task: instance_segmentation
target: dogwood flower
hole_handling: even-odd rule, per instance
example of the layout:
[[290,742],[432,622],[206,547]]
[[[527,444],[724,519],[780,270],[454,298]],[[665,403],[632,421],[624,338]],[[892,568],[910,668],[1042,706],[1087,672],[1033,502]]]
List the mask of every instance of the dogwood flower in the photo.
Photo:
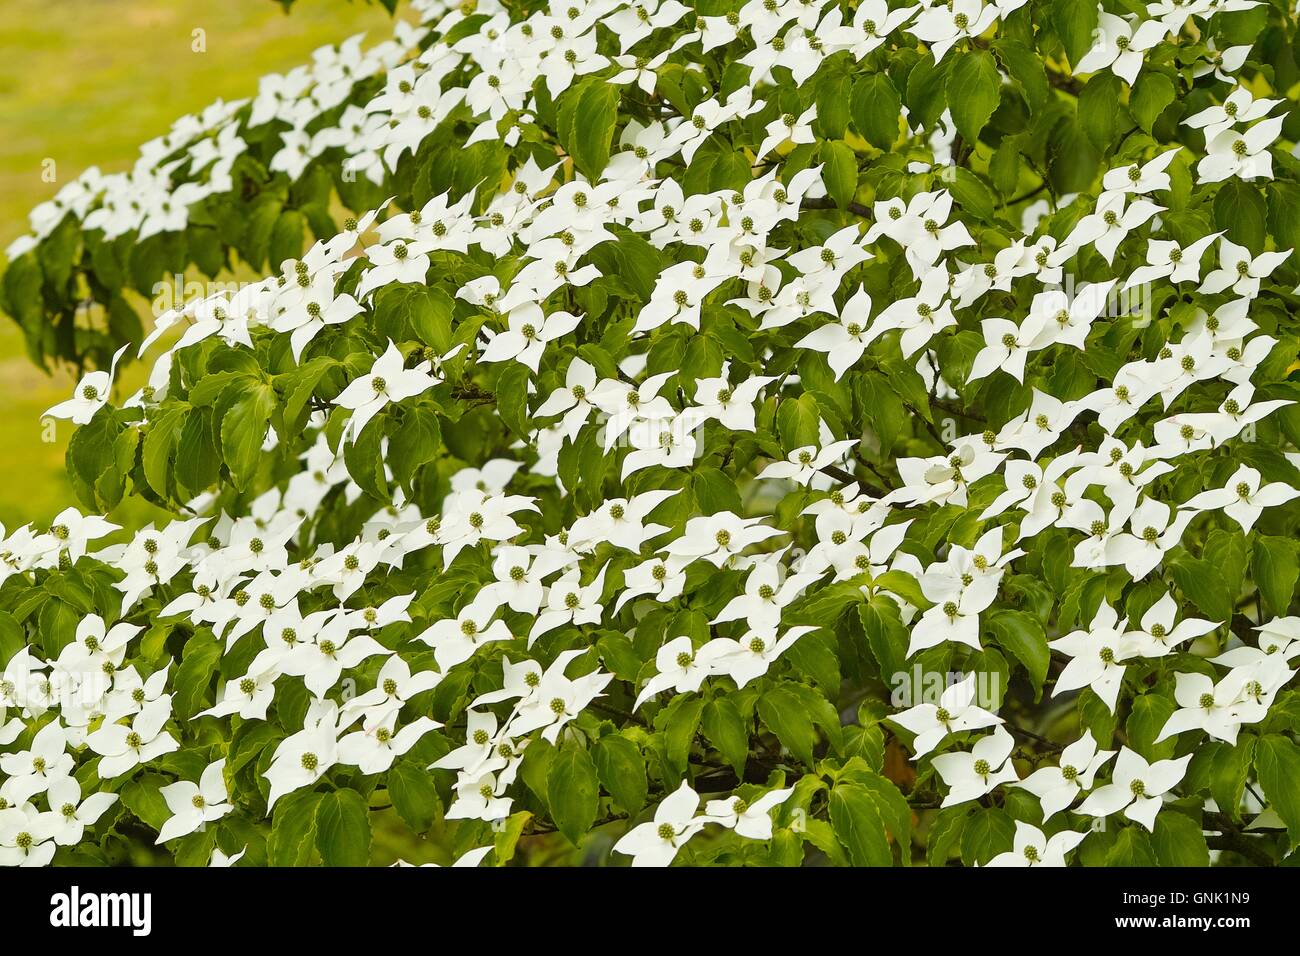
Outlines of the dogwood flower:
[[1103,601],[1086,630],[1080,629],[1049,642],[1049,647],[1071,658],[1058,677],[1052,696],[1088,687],[1102,700],[1113,714],[1125,671],[1123,638],[1126,623],[1109,604]]
[[568,334],[581,323],[581,317],[562,311],[545,314],[539,306],[533,303],[525,303],[514,308],[507,314],[507,329],[494,335],[481,352],[480,361],[491,363],[514,359],[527,367],[535,374],[547,343]]
[[1246,684],[1254,678],[1250,668],[1240,668],[1234,670],[1217,682],[1205,674],[1180,672],[1175,675],[1175,699],[1179,707],[1167,720],[1157,737],[1156,742],[1193,730],[1201,730],[1214,738],[1235,746],[1240,726],[1244,723],[1261,719],[1265,714],[1254,702],[1245,697]]
[[937,704],[923,702],[892,716],[891,720],[916,735],[912,745],[914,759],[918,760],[930,752],[952,733],[983,729],[1003,722],[1002,718],[976,705],[976,675],[972,673],[962,680],[947,687],[941,695]]
[[701,798],[684,780],[677,790],[662,801],[656,810],[653,819],[636,825],[614,844],[613,851],[631,856],[633,867],[668,866],[683,846],[709,822],[707,817],[695,817]]
[[1009,758],[1015,744],[1014,737],[999,725],[993,733],[978,740],[971,751],[946,753],[934,757],[932,761],[935,770],[950,789],[941,805],[946,807],[977,799],[1002,784],[1017,782],[1019,776]]
[[189,834],[201,829],[208,823],[221,818],[232,810],[224,778],[226,762],[224,757],[208,765],[203,772],[198,783],[186,780],[181,780],[163,787],[159,791],[173,815],[162,825],[156,843],[161,844]]
[[1111,782],[1099,787],[1090,794],[1079,807],[1077,812],[1086,816],[1105,817],[1122,811],[1125,816],[1151,830],[1163,801],[1162,797],[1182,780],[1192,756],[1190,753],[1180,758],[1161,760],[1149,763],[1137,753],[1123,746],[1117,758]]
[[1265,508],[1279,506],[1300,496],[1300,491],[1283,482],[1262,483],[1262,476],[1258,470],[1243,464],[1230,476],[1224,487],[1199,493],[1179,507],[1194,511],[1221,510],[1235,521],[1244,531],[1248,533]]
[[375,360],[369,372],[353,380],[334,400],[334,404],[352,411],[349,428],[353,437],[358,436],[371,418],[391,402],[399,402],[425,391],[437,383],[437,379],[422,367],[406,369],[404,356],[391,341],[385,352]]
[[1185,619],[1174,625],[1178,607],[1171,595],[1166,593],[1143,614],[1139,628],[1125,633],[1122,648],[1125,658],[1138,657],[1153,658],[1167,655],[1181,644],[1210,632],[1219,626],[1212,622],[1196,619]]
[[779,636],[774,628],[770,630],[753,630],[738,640],[727,638],[716,638],[701,649],[718,673],[724,673],[735,681],[739,688],[766,673],[773,662],[801,637],[816,630],[814,626],[798,626],[790,628]]
[[102,779],[113,779],[133,769],[179,749],[180,744],[171,733],[164,729],[164,725],[171,715],[171,697],[163,697],[144,708],[126,724],[118,723],[105,725],[87,735],[86,744],[91,750],[101,756],[97,772]]
[[857,444],[857,440],[849,439],[830,443],[819,449],[814,445],[797,448],[790,452],[786,462],[772,462],[757,477],[761,479],[788,479],[802,485],[810,485],[816,477],[821,477],[821,469],[841,459],[847,451]]
[[397,710],[391,708],[381,715],[364,720],[362,729],[344,735],[338,742],[338,759],[340,763],[357,766],[362,773],[369,774],[383,773],[389,769],[397,758],[406,754],[424,735],[442,725],[428,717],[420,716],[396,731]]
[[990,867],[1030,867],[1035,866],[1062,867],[1066,865],[1065,856],[1081,843],[1088,833],[1064,829],[1049,838],[1038,828],[1024,821],[1016,820],[1016,827],[1012,850],[994,856],[986,865]]
[[315,783],[338,761],[338,745],[337,706],[329,701],[322,703],[316,702],[309,708],[303,729],[283,740],[277,747],[269,767],[263,775],[270,786],[267,804],[270,809],[284,795]]
[[794,787],[770,790],[751,803],[738,796],[727,799],[711,800],[706,804],[705,813],[710,819],[748,839],[763,840],[771,839],[773,830],[770,811],[785,802],[794,793]]
[[1264,251],[1253,257],[1249,250],[1223,237],[1220,241],[1219,267],[1207,275],[1197,291],[1212,295],[1230,289],[1235,295],[1253,298],[1259,293],[1261,280],[1269,277],[1276,268],[1290,256],[1291,250],[1277,251]]
[[1133,84],[1143,64],[1143,54],[1163,40],[1170,29],[1159,19],[1141,21],[1135,16],[1127,19],[1102,11],[1100,15],[1093,45],[1074,66],[1075,73],[1090,73],[1104,69],[1108,69],[1129,84]]
[[106,405],[111,395],[112,385],[118,360],[128,346],[124,344],[114,355],[107,372],[100,370],[92,371],[83,376],[74,390],[73,397],[51,407],[44,412],[44,416],[60,419],[68,419],[77,425],[87,425],[97,412]]
[[1268,149],[1280,134],[1285,117],[1274,117],[1262,120],[1243,133],[1231,128],[1223,130],[1206,142],[1207,155],[1198,162],[1196,170],[1199,181],[1205,183],[1221,182],[1234,177],[1249,181],[1259,178],[1273,179],[1272,159]]
[[1115,755],[1115,751],[1099,750],[1091,733],[1084,733],[1080,739],[1069,745],[1061,752],[1058,766],[1037,769],[1016,785],[1036,795],[1041,803],[1044,823],[1057,813],[1068,808],[1080,794],[1091,789],[1095,774]]
[[52,781],[47,792],[47,801],[55,823],[50,832],[50,837],[58,846],[76,846],[83,841],[86,828],[93,826],[99,819],[119,798],[116,793],[94,792],[83,797],[81,788],[75,777],[68,776]]

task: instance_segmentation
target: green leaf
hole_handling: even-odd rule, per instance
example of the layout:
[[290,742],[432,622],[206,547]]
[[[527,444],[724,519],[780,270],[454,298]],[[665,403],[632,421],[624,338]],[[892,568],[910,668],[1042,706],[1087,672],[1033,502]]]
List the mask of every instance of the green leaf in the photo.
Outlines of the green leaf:
[[1215,623],[1226,622],[1232,618],[1232,597],[1220,571],[1207,561],[1184,554],[1167,561],[1166,566],[1175,582],[1186,597],[1190,600]]
[[562,95],[558,118],[560,140],[580,171],[594,182],[604,170],[609,160],[611,141],[618,117],[619,88],[598,79],[591,79],[577,85]]
[[246,488],[262,457],[261,451],[275,405],[275,392],[270,383],[262,382],[255,385],[238,401],[227,410],[222,418],[220,431],[222,456],[236,488],[242,490]]
[[1268,229],[1274,238],[1277,248],[1282,249],[1300,247],[1300,187],[1294,183],[1277,181],[1268,184]]
[[1292,539],[1275,536],[1258,535],[1255,540],[1251,563],[1253,576],[1266,605],[1275,616],[1286,615],[1293,598],[1300,568],[1297,558],[1297,545]]
[[360,434],[343,442],[343,457],[349,474],[359,487],[374,499],[391,500],[391,496],[386,492],[387,483],[384,473],[384,457],[382,453],[382,442],[385,435],[388,413],[382,412],[366,423]]
[[1132,90],[1129,101],[1129,110],[1143,130],[1150,133],[1155,122],[1160,115],[1177,98],[1174,84],[1166,75],[1148,70],[1139,77]]
[[316,846],[326,866],[366,866],[370,856],[371,830],[367,802],[359,793],[350,789],[342,789],[323,795],[315,814]]
[[1292,849],[1300,844],[1300,786],[1296,786],[1300,778],[1300,746],[1281,734],[1268,734],[1259,739],[1255,753],[1255,769],[1259,783],[1270,806],[1286,824]]
[[966,866],[983,865],[995,856],[1012,848],[1014,838],[1015,824],[1011,816],[1001,809],[981,809],[965,823],[961,837],[961,859]]
[[1093,45],[1093,35],[1099,24],[1099,5],[1091,2],[1079,2],[1079,0],[1053,0],[1051,14],[1052,20],[1070,63],[1075,64]]
[[928,866],[933,867],[945,866],[952,855],[953,851],[959,847],[962,834],[969,817],[970,805],[962,805],[949,807],[941,810],[932,822],[926,835],[926,861]]
[[[876,803],[879,813],[895,843],[900,849],[901,860],[904,866],[911,866],[911,840],[912,810],[903,794],[893,782],[877,773],[853,772],[852,782],[865,788]],[[851,761],[845,769],[847,773],[855,762]]]
[[881,675],[887,679],[892,675],[902,672],[905,668],[906,653],[909,641],[907,628],[902,624],[898,606],[890,598],[877,596],[859,608],[861,619],[870,650],[878,665]]
[[1004,66],[1023,91],[1031,111],[1035,113],[1040,110],[1050,97],[1050,86],[1042,60],[1035,51],[1023,43],[1000,36],[994,43],[994,47]]
[[704,701],[695,695],[683,694],[674,700],[665,711],[667,717],[665,727],[665,746],[669,760],[678,771],[684,773],[687,767],[690,750],[700,724]]
[[172,782],[168,778],[156,773],[146,773],[123,788],[121,798],[123,805],[133,814],[152,829],[158,831],[173,814],[160,792],[162,787]]
[[310,864],[315,854],[316,811],[323,798],[322,794],[312,791],[299,791],[280,798],[275,804],[270,836],[267,842],[267,863],[272,866],[304,866]]
[[529,378],[529,369],[521,363],[509,362],[498,378],[496,387],[497,407],[501,419],[517,437],[527,440],[530,432],[528,423],[527,390]]
[[702,714],[702,727],[704,735],[736,772],[738,778],[743,778],[749,750],[749,736],[746,722],[732,699],[726,695],[707,702]]
[[813,747],[816,737],[812,719],[798,696],[785,686],[779,686],[761,696],[758,703],[758,712],[763,723],[799,761],[810,767],[813,762]]
[[986,51],[976,50],[968,52],[951,54],[955,59],[947,86],[948,104],[956,127],[968,144],[974,144],[998,105],[1001,80],[994,57]]
[[189,409],[184,418],[174,458],[174,472],[177,485],[182,489],[187,497],[192,497],[207,489],[219,479],[221,458],[213,439],[211,423],[211,410],[207,408]]
[[187,718],[191,717],[206,705],[208,691],[222,656],[223,644],[207,630],[196,633],[185,645],[182,662],[176,671],[173,682],[173,707],[178,717]]
[[883,821],[875,799],[864,786],[854,783],[840,783],[832,790],[829,801],[830,820],[836,837],[845,848],[853,865],[879,867],[892,865],[893,860]]
[[872,145],[883,150],[888,150],[899,137],[902,102],[898,90],[887,74],[882,72],[862,76],[854,83],[849,106],[852,120],[859,133]]
[[441,429],[437,413],[428,405],[417,405],[407,409],[401,425],[390,439],[387,460],[390,467],[401,486],[409,492],[413,478],[419,469],[437,458],[441,450]]
[[913,120],[931,128],[938,120],[947,104],[945,92],[955,56],[947,56],[937,64],[932,54],[928,54],[913,66],[907,77],[906,102]]
[[1214,216],[1216,227],[1225,231],[1230,240],[1249,249],[1253,255],[1258,255],[1265,248],[1267,210],[1264,199],[1258,188],[1236,179],[1230,179],[1219,188],[1214,200]]
[[408,760],[398,761],[389,771],[387,778],[387,788],[394,810],[411,829],[418,833],[426,832],[432,825],[440,803],[432,774],[423,767]]
[[595,821],[598,808],[598,778],[596,766],[587,751],[574,743],[570,743],[555,754],[547,776],[547,801],[552,818],[559,830],[576,845]]
[[271,231],[268,251],[269,265],[276,270],[287,260],[297,260],[302,254],[304,239],[305,218],[300,211],[293,209],[285,209],[279,214]]
[[878,441],[881,456],[888,456],[902,432],[907,416],[902,399],[883,376],[875,371],[856,376],[855,383],[864,417],[870,422]]
[[816,400],[809,394],[805,393],[796,398],[786,398],[781,401],[777,413],[777,426],[783,446],[787,452],[805,446],[820,444],[819,433],[820,414]]
[[1254,760],[1257,738],[1249,734],[1244,734],[1239,737],[1235,746],[1224,745],[1215,752],[1211,768],[1210,791],[1221,811],[1228,814],[1237,821],[1241,816],[1241,804],[1244,791]]
[[1134,702],[1126,726],[1129,747],[1150,762],[1171,757],[1177,745],[1177,736],[1171,737],[1157,744],[1155,740],[1176,708],[1175,702],[1159,694],[1150,693],[1139,696]]
[[1114,140],[1120,125],[1122,81],[1110,71],[1101,71],[1094,74],[1083,89],[1078,100],[1078,124],[1099,153],[1105,154]]
[[730,511],[738,514],[743,511],[743,504],[736,481],[717,468],[702,467],[695,470],[691,477],[691,487],[702,514],[714,514],[725,511]]
[[634,817],[644,807],[648,791],[648,785],[645,761],[639,748],[631,740],[618,734],[609,734],[599,739],[594,746],[592,752],[601,784],[619,806]]
[[856,156],[849,146],[839,141],[826,141],[821,144],[821,153],[823,164],[822,177],[828,193],[841,209],[846,209],[855,196],[858,184],[858,168]]
[[504,826],[497,830],[494,842],[495,865],[500,866],[506,865],[514,856],[518,841],[524,829],[534,815],[528,811],[520,811],[511,815],[507,820]]
[[142,442],[142,462],[146,479],[149,485],[158,496],[165,499],[169,496],[169,477],[175,472],[172,463],[174,450],[189,410],[182,407],[172,407],[163,411],[151,422]]
[[995,610],[985,618],[985,627],[992,633],[1000,647],[1015,657],[1025,668],[1036,693],[1036,698],[1040,696],[1050,661],[1050,652],[1045,631],[1040,621],[1032,615],[1024,611],[1012,610]]
[[1138,825],[1132,825],[1120,829],[1106,855],[1106,865],[1113,867],[1152,867],[1157,865],[1158,861],[1150,839],[1144,829]]
[[1157,816],[1151,842],[1161,866],[1172,867],[1205,867],[1209,865],[1209,850],[1200,824],[1190,816],[1174,811],[1166,811]]

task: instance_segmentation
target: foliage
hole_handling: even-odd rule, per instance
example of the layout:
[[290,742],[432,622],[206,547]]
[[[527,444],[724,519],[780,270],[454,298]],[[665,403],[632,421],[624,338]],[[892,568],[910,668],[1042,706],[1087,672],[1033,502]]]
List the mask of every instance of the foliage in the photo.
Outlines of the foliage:
[[[177,516],[105,549],[108,522],[74,511],[5,538],[1,590],[0,861],[107,863],[145,832],[181,863],[357,864],[375,860],[380,826],[431,835],[461,862],[631,857],[637,864],[1183,864],[1282,862],[1300,839],[1296,694],[1297,408],[1292,129],[1294,17],[1280,5],[1228,0],[1167,4],[958,0],[950,6],[702,1],[558,5],[415,3],[423,22],[366,51],[351,41],[237,102],[182,120],[123,176],[88,174],[34,214],[0,284],[34,356],[97,366],[52,413],[75,421],[68,472],[91,513],[137,495]],[[261,282],[206,293],[159,316],[149,337],[121,294],[193,265],[215,281],[238,262],[273,273]],[[108,402],[116,360],[158,353],[147,387],[118,405]],[[79,327],[90,299],[103,322]]]

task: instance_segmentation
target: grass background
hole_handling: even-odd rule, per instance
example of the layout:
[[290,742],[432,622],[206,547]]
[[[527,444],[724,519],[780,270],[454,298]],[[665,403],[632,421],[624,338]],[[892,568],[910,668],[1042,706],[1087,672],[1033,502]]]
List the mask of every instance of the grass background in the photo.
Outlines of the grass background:
[[[27,212],[92,164],[107,172],[129,169],[142,143],[166,132],[177,117],[200,110],[218,97],[233,99],[255,94],[259,77],[307,62],[313,49],[367,30],[367,46],[391,33],[391,19],[381,7],[358,0],[298,0],[289,16],[272,0],[4,0],[0,29],[0,247],[27,231]],[[58,421],[53,442],[43,441],[42,411],[70,395],[75,381],[66,369],[47,374],[29,363],[15,322],[0,315],[0,523],[10,530],[24,522],[44,523],[75,500],[62,460],[73,425]],[[123,375],[124,387],[134,388],[148,371],[136,364]],[[52,184],[42,181],[42,162],[48,158],[56,163],[57,179]],[[205,30],[205,52],[192,51],[195,29]]]

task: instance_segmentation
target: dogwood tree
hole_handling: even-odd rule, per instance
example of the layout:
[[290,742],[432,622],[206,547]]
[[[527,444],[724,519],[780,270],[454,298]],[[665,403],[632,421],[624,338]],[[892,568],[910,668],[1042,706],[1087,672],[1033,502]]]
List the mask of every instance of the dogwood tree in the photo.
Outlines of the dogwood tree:
[[[955,0],[554,0],[414,0],[389,39],[350,38],[240,99],[181,119],[120,174],[88,170],[31,213],[31,232],[11,245],[0,289],[36,363],[71,363],[86,374],[51,414],[75,425],[66,461],[79,506],[0,536],[0,863],[114,863],[145,844],[183,864],[522,863],[968,865],[1281,863],[1300,845],[1300,622],[1295,605],[1300,452],[1296,247],[1300,232],[1295,11],[1280,0]],[[125,530],[103,516],[134,496],[168,511],[172,520]],[[206,284],[143,320],[137,303],[177,273]],[[128,360],[147,363],[148,385],[126,396],[113,381]]]

